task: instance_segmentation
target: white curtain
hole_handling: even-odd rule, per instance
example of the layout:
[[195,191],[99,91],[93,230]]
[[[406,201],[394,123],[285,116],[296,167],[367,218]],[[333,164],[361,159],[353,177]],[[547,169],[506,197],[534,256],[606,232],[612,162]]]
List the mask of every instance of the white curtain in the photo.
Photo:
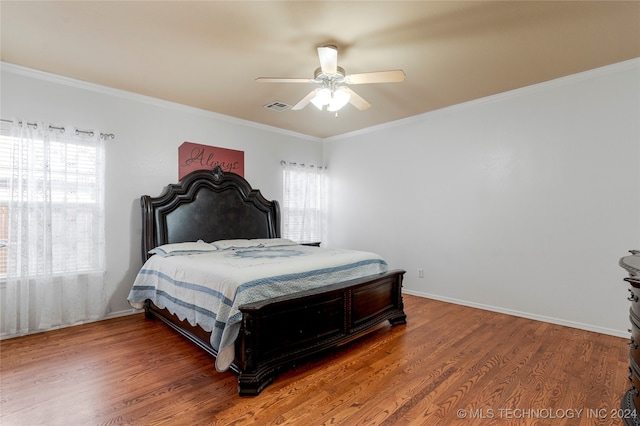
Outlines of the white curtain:
[[0,207],[4,221],[0,220],[3,243],[0,268],[0,309],[0,332],[2,337],[20,335],[99,319],[106,314],[104,243],[104,143],[99,132],[91,132],[53,126],[45,123],[31,123],[15,121],[11,124],[2,123],[0,138]]
[[283,220],[282,236],[298,242],[321,242],[325,239],[328,180],[326,168],[312,165],[299,164],[282,161],[283,171],[283,205],[282,212]]

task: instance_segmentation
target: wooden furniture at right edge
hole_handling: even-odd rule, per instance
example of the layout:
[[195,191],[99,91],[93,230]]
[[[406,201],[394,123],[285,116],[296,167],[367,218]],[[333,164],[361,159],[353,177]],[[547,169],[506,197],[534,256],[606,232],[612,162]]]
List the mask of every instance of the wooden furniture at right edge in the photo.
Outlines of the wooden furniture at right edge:
[[631,326],[630,330],[631,334],[629,345],[630,349],[629,353],[630,357],[629,376],[631,383],[631,387],[624,395],[621,402],[621,407],[625,424],[636,426],[640,426],[640,420],[637,409],[640,407],[640,251],[636,250],[631,250],[631,256],[627,256],[620,259],[619,265],[629,273],[629,277],[623,279],[630,284],[628,300],[631,302],[630,315],[629,315]]

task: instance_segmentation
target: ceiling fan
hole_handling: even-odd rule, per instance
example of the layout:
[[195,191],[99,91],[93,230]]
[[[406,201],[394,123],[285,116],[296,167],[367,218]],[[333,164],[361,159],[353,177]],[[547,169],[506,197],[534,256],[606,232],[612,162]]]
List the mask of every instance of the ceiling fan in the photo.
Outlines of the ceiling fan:
[[381,71],[346,75],[345,70],[337,65],[337,47],[332,45],[317,47],[320,63],[320,67],[315,70],[313,78],[284,78],[260,77],[255,80],[261,83],[316,83],[322,86],[313,90],[290,109],[295,110],[301,110],[310,102],[321,110],[325,107],[329,111],[337,111],[349,103],[361,111],[369,108],[372,105],[348,87],[348,85],[378,83],[402,82],[406,74],[401,70]]

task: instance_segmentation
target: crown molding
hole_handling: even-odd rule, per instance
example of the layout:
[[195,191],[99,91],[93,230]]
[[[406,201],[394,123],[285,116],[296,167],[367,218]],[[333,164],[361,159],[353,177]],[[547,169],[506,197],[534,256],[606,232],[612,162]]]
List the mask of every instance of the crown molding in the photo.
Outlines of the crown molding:
[[347,133],[326,138],[322,141],[333,141],[351,138],[357,136],[405,125],[423,122],[434,117],[457,112],[481,105],[489,104],[535,92],[546,90],[550,88],[562,86],[575,82],[581,81],[634,69],[638,69],[640,79],[640,57],[629,60],[570,75],[524,87],[450,106],[436,110],[366,128]]
[[127,91],[79,80],[21,66],[2,61],[0,64],[0,70],[27,77],[102,94],[173,110],[219,120],[243,126],[315,142],[322,142],[322,138],[312,136],[230,116],[155,98]]

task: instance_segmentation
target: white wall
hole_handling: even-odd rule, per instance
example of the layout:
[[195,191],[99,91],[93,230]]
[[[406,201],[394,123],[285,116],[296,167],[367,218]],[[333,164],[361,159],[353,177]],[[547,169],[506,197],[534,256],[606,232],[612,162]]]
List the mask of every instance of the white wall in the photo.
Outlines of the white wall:
[[106,235],[107,287],[110,303],[109,310],[115,313],[131,309],[125,298],[141,265],[140,247],[141,231],[139,197],[145,194],[157,196],[165,185],[177,181],[178,173],[177,148],[186,141],[245,151],[245,178],[267,198],[281,200],[282,188],[281,160],[322,163],[322,144],[320,140],[170,103],[84,83],[2,63],[0,79],[1,101],[0,118],[50,122],[59,125],[66,125],[116,134],[115,139],[106,141]]
[[[618,259],[640,246],[640,60],[635,60],[437,111],[364,131],[324,140],[325,160],[332,178],[328,244],[380,252],[394,268],[406,269],[405,288],[406,292],[627,337],[628,306],[624,271],[617,266]],[[418,269],[424,269],[424,278],[417,278]]]

